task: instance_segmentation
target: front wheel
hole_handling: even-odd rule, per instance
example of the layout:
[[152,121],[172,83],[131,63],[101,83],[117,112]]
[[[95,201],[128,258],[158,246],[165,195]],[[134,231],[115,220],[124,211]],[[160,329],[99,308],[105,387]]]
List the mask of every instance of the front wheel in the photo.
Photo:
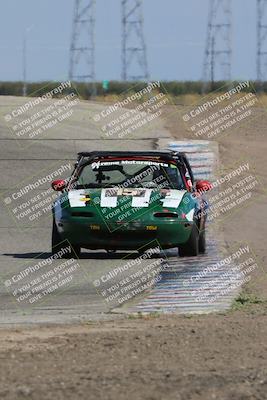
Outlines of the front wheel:
[[[81,247],[77,245],[72,245],[66,240],[62,240],[62,239],[59,233],[54,219],[53,218],[52,235],[52,255],[55,255],[61,252],[63,252],[64,253],[62,257],[63,258],[78,258],[80,255],[81,251]],[[69,248],[70,245],[70,250]]]
[[195,223],[192,227],[191,233],[189,238],[187,242],[186,243],[179,246],[179,256],[182,257],[197,256],[199,253],[199,232],[198,228],[196,224]]

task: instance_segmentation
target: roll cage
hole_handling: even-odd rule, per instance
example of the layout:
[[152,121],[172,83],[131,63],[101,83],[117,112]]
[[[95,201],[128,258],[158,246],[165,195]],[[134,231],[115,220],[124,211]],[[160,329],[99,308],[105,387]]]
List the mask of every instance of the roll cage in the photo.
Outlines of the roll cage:
[[[105,160],[117,158],[141,159],[143,158],[150,161],[160,161],[171,162],[175,163],[180,170],[182,169],[183,175],[188,177],[191,181],[193,188],[195,182],[192,170],[188,160],[185,154],[180,152],[168,151],[94,151],[90,152],[79,152],[77,158],[74,169],[72,173],[71,177],[75,176],[75,173],[79,171],[81,167],[88,164],[105,159]],[[70,178],[68,186],[69,187],[74,179]]]

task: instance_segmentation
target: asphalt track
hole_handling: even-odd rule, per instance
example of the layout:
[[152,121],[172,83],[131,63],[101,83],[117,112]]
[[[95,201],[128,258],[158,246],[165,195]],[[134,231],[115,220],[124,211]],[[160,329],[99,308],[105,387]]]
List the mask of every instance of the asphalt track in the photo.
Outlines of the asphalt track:
[[[127,136],[121,139],[116,136],[104,137],[101,128],[93,119],[93,115],[98,115],[105,108],[102,104],[80,102],[71,116],[48,130],[42,135],[35,136],[31,141],[25,134],[18,138],[10,128],[10,124],[5,121],[4,116],[25,103],[25,99],[6,96],[0,98],[0,131],[1,205],[0,224],[1,240],[0,275],[1,279],[0,290],[0,324],[29,323],[66,323],[84,320],[110,318],[108,312],[110,308],[108,304],[98,292],[92,283],[97,277],[109,271],[112,264],[115,266],[117,258],[121,259],[125,254],[119,253],[112,257],[107,255],[104,251],[90,252],[84,252],[79,263],[81,272],[75,274],[72,285],[58,293],[48,296],[42,304],[37,303],[30,307],[16,301],[13,294],[5,287],[4,283],[7,278],[33,264],[50,257],[51,227],[51,219],[50,214],[29,224],[15,220],[9,205],[5,204],[4,199],[12,192],[11,188],[20,188],[25,186],[21,182],[25,180],[27,184],[34,181],[40,176],[44,176],[48,170],[51,171],[61,165],[75,162],[77,151],[104,150],[134,150],[155,149],[157,140],[161,138],[169,139],[169,134],[164,128],[160,120],[143,129],[137,129],[132,137]],[[38,188],[31,191],[32,196],[51,186],[48,182]],[[43,105],[25,113],[29,117],[43,107]],[[117,115],[124,112],[120,110]]]
[[[74,268],[73,279],[59,290],[47,294],[43,300],[34,302],[30,305],[24,299],[19,301],[15,294],[16,286],[9,287],[7,283],[11,276],[17,276],[29,266],[36,265],[50,257],[51,223],[50,213],[46,213],[44,217],[37,218],[30,223],[25,223],[25,219],[19,220],[15,218],[13,204],[7,204],[10,193],[20,193],[25,186],[36,181],[38,177],[45,176],[62,165],[73,164],[77,151],[104,150],[140,150],[171,146],[181,146],[181,143],[172,143],[172,139],[159,118],[144,128],[135,131],[133,137],[129,135],[119,139],[116,135],[104,136],[102,127],[94,121],[106,107],[100,104],[81,102],[77,105],[72,115],[46,131],[44,135],[36,135],[33,140],[24,135],[18,138],[3,117],[25,102],[23,98],[1,97],[0,133],[1,151],[0,157],[1,177],[1,214],[0,218],[1,248],[0,319],[0,325],[24,323],[70,323],[80,321],[110,319],[110,311],[114,311],[118,319],[122,312],[148,312],[157,311],[170,312],[206,312],[228,308],[234,293],[209,307],[206,301],[196,303],[189,292],[192,288],[183,286],[184,280],[219,259],[217,242],[209,241],[209,254],[198,259],[179,260],[175,251],[168,251],[164,256],[168,261],[168,267],[163,273],[163,278],[156,286],[118,308],[118,302],[111,297],[123,278],[127,280],[134,269],[130,269],[123,274],[113,277],[114,290],[110,287],[98,286],[99,279],[106,276],[120,264],[133,261],[135,274],[145,268],[153,261],[144,259],[141,263],[135,264],[136,255],[119,252],[114,255],[109,255],[103,251],[84,251]],[[50,182],[45,182],[30,191],[32,198],[49,188]],[[204,177],[212,173],[209,162],[207,168],[198,172]],[[214,151],[213,147],[205,150],[207,161]],[[156,264],[162,257],[161,253],[153,255]],[[34,115],[36,108],[27,112],[28,116]],[[60,266],[60,261],[53,261],[53,267]],[[191,144],[187,142],[187,150],[190,154]],[[198,156],[203,164],[203,154]],[[107,298],[107,289],[111,296]],[[125,111],[119,110],[117,115]]]

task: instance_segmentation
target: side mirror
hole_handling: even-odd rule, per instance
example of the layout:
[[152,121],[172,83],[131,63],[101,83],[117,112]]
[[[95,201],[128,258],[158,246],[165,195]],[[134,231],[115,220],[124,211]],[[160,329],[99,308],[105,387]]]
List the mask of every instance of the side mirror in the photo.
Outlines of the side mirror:
[[65,180],[60,179],[58,180],[54,180],[51,184],[52,188],[56,191],[61,191],[66,188],[66,184]]
[[197,180],[196,183],[196,189],[197,191],[202,193],[210,190],[213,188],[212,183],[206,180]]

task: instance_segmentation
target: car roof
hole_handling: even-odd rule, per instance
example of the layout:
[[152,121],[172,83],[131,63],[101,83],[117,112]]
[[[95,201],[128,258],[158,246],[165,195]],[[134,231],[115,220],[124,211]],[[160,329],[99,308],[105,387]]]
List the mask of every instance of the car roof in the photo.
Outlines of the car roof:
[[105,158],[112,157],[152,157],[166,159],[171,159],[176,158],[183,155],[184,154],[176,152],[169,150],[165,150],[161,151],[157,150],[149,150],[147,151],[101,151],[83,152],[79,152],[78,155],[79,158],[90,158],[107,157]]

